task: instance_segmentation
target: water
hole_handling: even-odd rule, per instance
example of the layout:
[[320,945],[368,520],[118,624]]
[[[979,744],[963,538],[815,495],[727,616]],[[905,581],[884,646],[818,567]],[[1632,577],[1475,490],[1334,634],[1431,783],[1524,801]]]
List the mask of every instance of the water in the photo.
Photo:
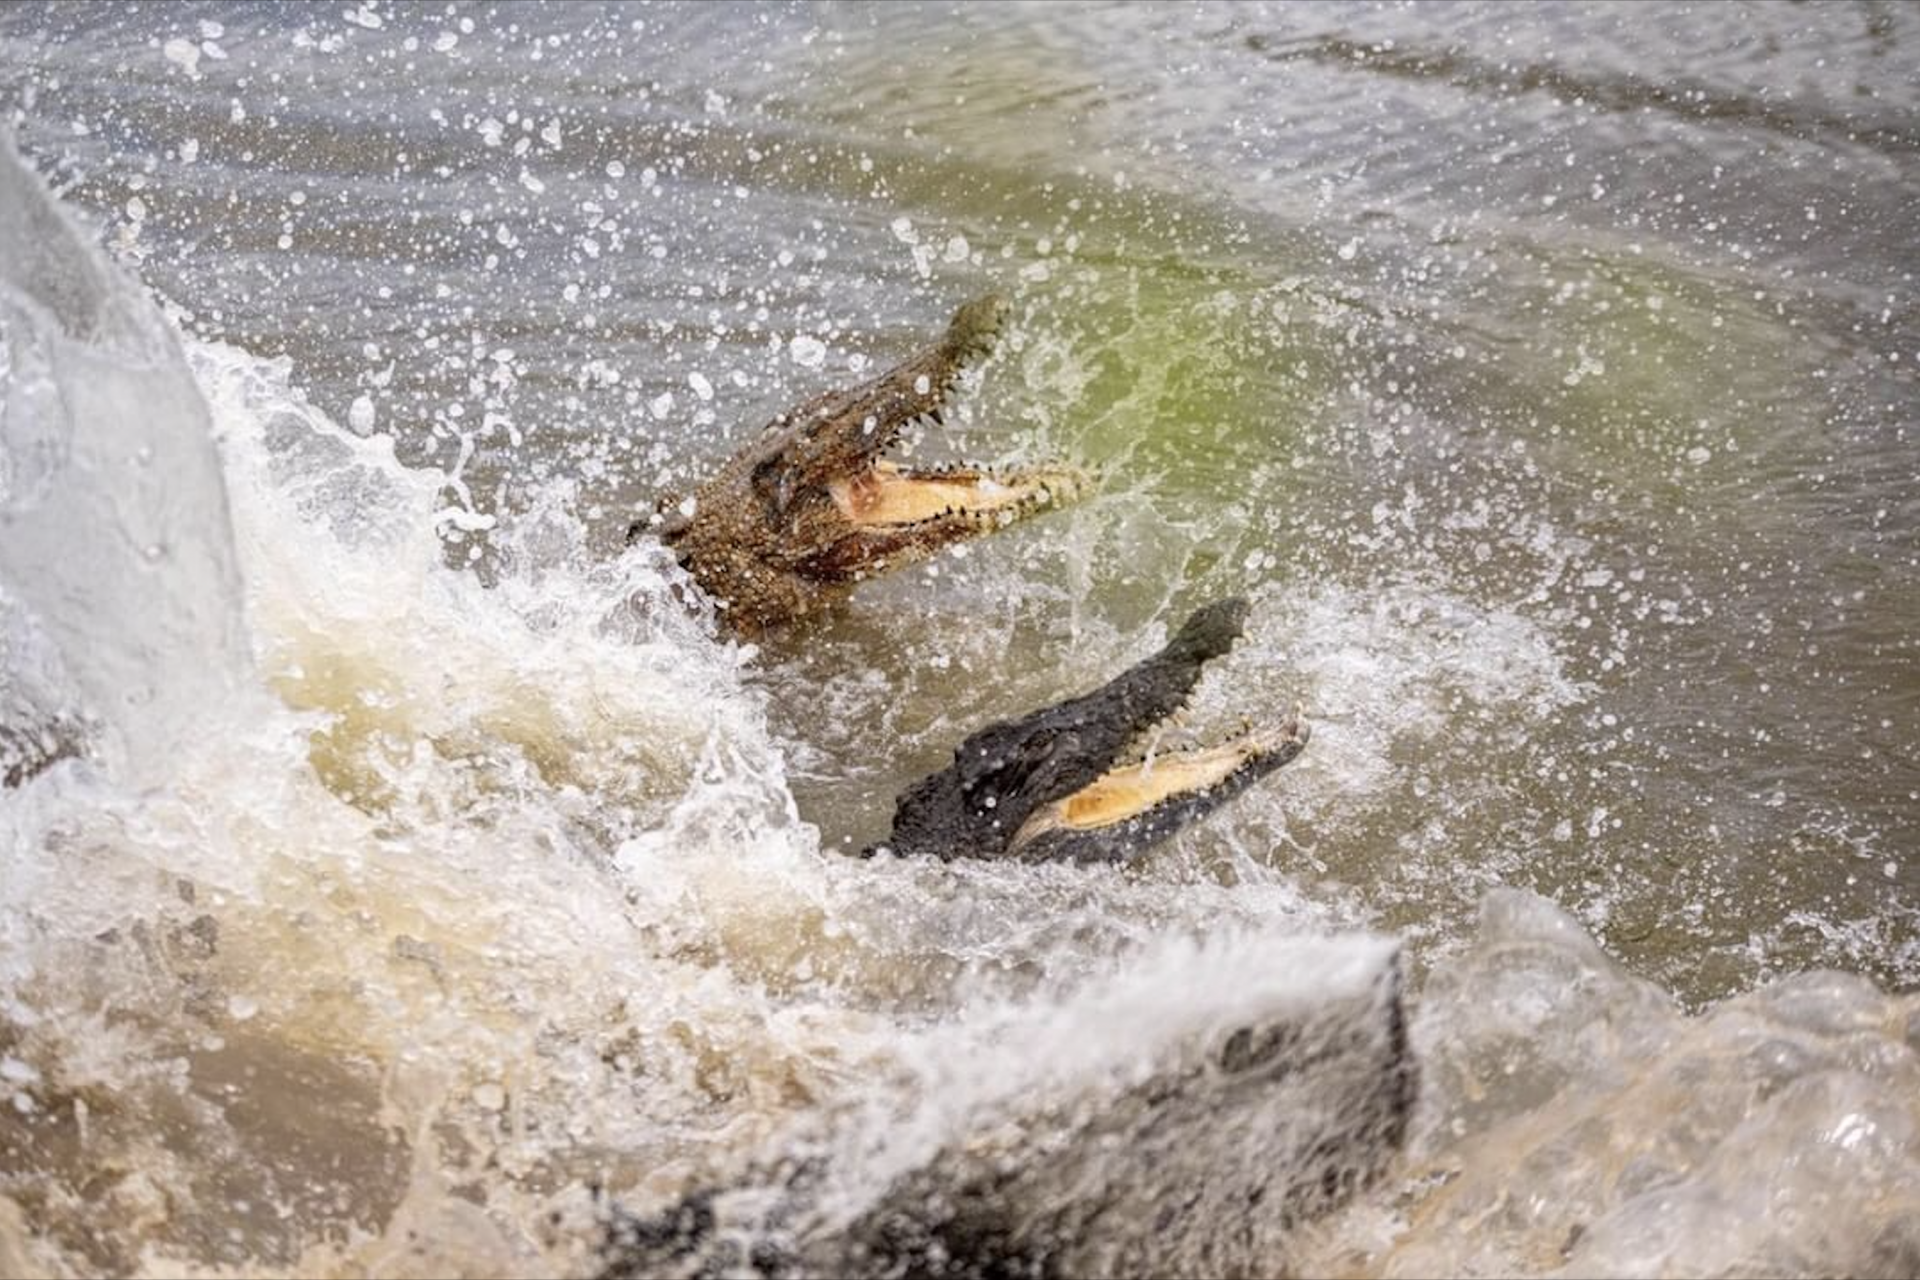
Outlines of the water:
[[[1821,998],[1860,1016],[1845,1034],[1765,1002],[1822,967],[1909,992],[1920,979],[1916,457],[1916,17],[1898,6],[1615,7],[453,6],[10,6],[0,16],[0,76],[21,150],[91,230],[71,232],[36,186],[7,170],[0,386],[0,771],[80,753],[0,798],[0,1081],[18,1100],[0,1130],[0,1255],[8,1269],[581,1270],[586,1233],[541,1225],[602,1182],[636,1205],[662,1200],[913,1057],[921,1033],[985,1037],[1009,1007],[1047,1009],[1175,935],[1379,930],[1407,939],[1433,1093],[1405,1192],[1344,1218],[1325,1253],[1363,1270],[1756,1267],[1897,1271],[1918,1247],[1872,1215],[1915,1204],[1911,1006],[1855,988]],[[956,303],[992,287],[1014,300],[1014,325],[952,431],[916,452],[1006,462],[1064,454],[1103,472],[1097,498],[860,592],[820,628],[746,647],[717,639],[677,602],[671,563],[620,541],[634,513],[708,468],[777,411],[929,337]],[[864,864],[838,856],[884,834],[893,796],[983,722],[1079,692],[1156,647],[1191,606],[1229,592],[1254,598],[1250,639],[1202,686],[1189,731],[1205,739],[1301,700],[1315,736],[1301,760],[1127,872]],[[1445,1223],[1522,1185],[1538,1151],[1593,1178],[1467,1255],[1441,1253]],[[1865,1115],[1874,1134],[1790,1188],[1753,1189],[1731,1166],[1827,1116]],[[1643,1137],[1698,1109],[1697,1133],[1627,1176],[1607,1134],[1544,1132],[1575,1098]],[[1873,1208],[1808,1210],[1762,1241],[1724,1227],[1740,1204],[1815,1204],[1848,1176],[1885,1189]],[[1640,1017],[1660,1033],[1612,1056],[1560,1023],[1598,983],[1597,1025]],[[1730,1058],[1757,1024],[1796,1048],[1791,1072],[1681,1070]],[[1569,982],[1580,930],[1645,983]],[[1572,916],[1529,910],[1482,919],[1494,887],[1537,890]],[[1655,1230],[1640,1195],[1660,1192],[1716,1228]],[[1514,965],[1516,927],[1559,960]]]

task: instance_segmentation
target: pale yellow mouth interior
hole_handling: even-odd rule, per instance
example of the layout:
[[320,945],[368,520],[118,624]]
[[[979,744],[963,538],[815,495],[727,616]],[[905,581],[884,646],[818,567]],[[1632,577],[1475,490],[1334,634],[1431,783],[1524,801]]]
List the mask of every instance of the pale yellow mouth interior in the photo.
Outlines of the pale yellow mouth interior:
[[834,481],[828,489],[845,518],[858,525],[906,525],[936,518],[951,512],[988,513],[1025,503],[1049,487],[1044,480],[1002,481],[980,473],[956,473],[949,476],[908,474],[891,462],[879,461],[870,470],[850,480]]
[[1255,734],[1248,734],[1207,750],[1180,753],[1110,770],[1081,790],[1034,811],[1016,834],[1011,846],[1013,851],[1047,831],[1064,828],[1079,831],[1108,827],[1135,817],[1170,798],[1214,787],[1264,749]]

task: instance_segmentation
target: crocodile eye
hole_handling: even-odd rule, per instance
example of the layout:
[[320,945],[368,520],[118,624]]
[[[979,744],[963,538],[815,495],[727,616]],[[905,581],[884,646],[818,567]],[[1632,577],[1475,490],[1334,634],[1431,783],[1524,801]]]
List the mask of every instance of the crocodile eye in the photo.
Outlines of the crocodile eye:
[[776,457],[766,460],[754,468],[751,477],[753,487],[771,507],[775,513],[784,513],[793,503],[799,481],[795,468]]
[[661,498],[654,514],[644,523],[655,530],[663,541],[671,543],[683,535],[691,528],[697,507],[694,499],[680,499],[670,495]]

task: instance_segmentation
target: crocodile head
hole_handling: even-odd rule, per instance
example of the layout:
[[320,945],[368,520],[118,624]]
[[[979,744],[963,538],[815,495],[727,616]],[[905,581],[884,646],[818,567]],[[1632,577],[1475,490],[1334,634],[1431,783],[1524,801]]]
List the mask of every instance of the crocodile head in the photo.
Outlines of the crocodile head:
[[1112,862],[1128,859],[1233,797],[1259,778],[1295,759],[1309,739],[1297,709],[1272,727],[1254,728],[1212,747],[1127,761],[1127,749],[1183,707],[1208,661],[1228,651],[1243,630],[1247,602],[1228,598],[1195,611],[1165,648],[1089,694],[978,731],[962,743],[949,767],[918,782],[897,800],[891,836],[874,850],[906,855],[1002,857],[1028,861]]
[[968,466],[913,470],[885,457],[910,423],[941,424],[949,398],[963,371],[991,350],[1006,308],[998,298],[984,297],[959,309],[942,339],[875,379],[851,389],[826,393],[776,419],[688,498],[665,497],[655,515],[630,527],[628,541],[654,530],[736,630],[751,632],[803,617],[865,578],[925,557],[953,543],[1001,528],[1031,513],[1078,496],[1089,483],[1083,472],[1065,465],[999,470]]

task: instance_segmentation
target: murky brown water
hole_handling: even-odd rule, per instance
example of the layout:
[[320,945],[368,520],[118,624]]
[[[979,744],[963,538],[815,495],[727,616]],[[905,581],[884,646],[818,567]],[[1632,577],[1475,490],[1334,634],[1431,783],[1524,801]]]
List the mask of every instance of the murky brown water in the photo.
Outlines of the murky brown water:
[[[327,1269],[349,1221],[384,1234],[441,1190],[489,1203],[495,1229],[592,1168],[655,1192],[807,1107],[908,1021],[1074,984],[1164,931],[1365,925],[1409,938],[1415,970],[1466,961],[1485,891],[1515,885],[1558,901],[1622,963],[1693,1009],[1821,965],[1908,990],[1920,979],[1919,440],[1916,12],[1897,6],[1112,6],[450,7],[412,8],[10,6],[0,13],[0,78],[23,152],[179,321],[188,364],[50,365],[15,343],[0,496],[37,475],[23,427],[47,404],[86,405],[162,458],[151,505],[197,587],[116,558],[115,495],[0,565],[0,618],[65,609],[48,649],[102,636],[100,662],[43,661],[37,633],[8,621],[7,698],[134,688],[156,722],[107,708],[107,773],[10,795],[0,1063],[94,1062],[45,1094],[82,1099],[149,1190],[31,1181],[30,1226],[90,1201],[138,1207],[186,1195],[146,1164],[187,1139],[294,1153],[261,1203],[70,1245],[98,1265],[132,1269],[136,1240],[212,1265]],[[667,605],[657,559],[616,554],[629,519],[790,403],[904,352],[984,289],[1012,297],[1016,322],[952,431],[919,454],[1012,460],[1064,453],[1102,471],[1095,499],[861,592],[819,630],[731,650]],[[1203,687],[1191,720],[1200,737],[1303,701],[1314,742],[1299,762],[1121,875],[877,870],[836,858],[885,832],[893,796],[980,724],[1081,691],[1153,648],[1191,606],[1230,592],[1255,599],[1250,639]],[[392,1139],[335,1150],[313,1116],[213,1113],[246,1072],[331,1097]],[[169,450],[206,426],[170,397],[205,394],[224,457],[197,472]],[[134,1103],[123,1131],[98,1090],[178,1092],[178,1120]],[[483,1195],[447,1171],[483,1148],[513,1176]],[[328,1208],[302,1179],[335,1160],[339,1185],[389,1187]],[[557,1258],[472,1228],[476,1258]],[[203,915],[219,924],[207,957],[165,940]],[[12,1191],[51,1151],[10,1137]],[[444,1166],[422,1155],[436,1127],[461,1134]],[[243,617],[255,661],[220,659]]]

